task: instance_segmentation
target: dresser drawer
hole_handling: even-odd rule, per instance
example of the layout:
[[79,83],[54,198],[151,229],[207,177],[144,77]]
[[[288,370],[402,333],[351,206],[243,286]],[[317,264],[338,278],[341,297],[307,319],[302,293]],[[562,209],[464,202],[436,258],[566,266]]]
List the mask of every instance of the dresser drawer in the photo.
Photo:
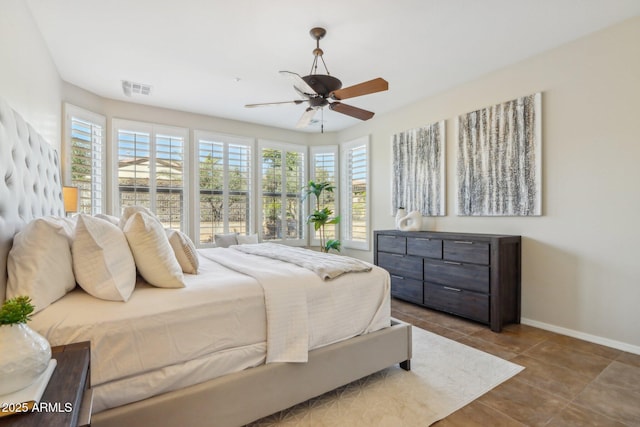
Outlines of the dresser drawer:
[[377,251],[401,254],[406,254],[406,238],[401,236],[385,235],[377,235]]
[[397,254],[383,253],[378,253],[378,265],[386,270],[391,274],[403,277],[411,278],[419,280],[422,280],[423,274],[423,259],[421,258],[411,257]]
[[420,280],[411,279],[401,276],[391,274],[391,295],[399,298],[421,304],[423,303],[423,282]]
[[447,261],[440,261],[424,259],[424,280],[434,283],[485,293],[489,293],[490,275],[488,266],[484,266]]
[[425,283],[424,288],[424,305],[433,308],[459,315],[475,320],[486,323],[489,321],[489,296],[468,291],[462,289]]
[[412,255],[425,257],[438,259],[442,258],[442,239],[434,239],[414,237],[407,237],[407,254]]
[[489,249],[490,245],[487,243],[461,240],[445,240],[443,243],[443,257],[445,260],[456,261],[466,263],[470,263],[488,265],[490,262]]

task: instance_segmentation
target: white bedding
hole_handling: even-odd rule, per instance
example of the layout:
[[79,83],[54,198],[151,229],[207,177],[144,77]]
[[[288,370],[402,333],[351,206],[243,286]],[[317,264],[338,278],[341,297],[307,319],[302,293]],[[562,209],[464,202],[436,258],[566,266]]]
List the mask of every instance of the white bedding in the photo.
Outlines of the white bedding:
[[309,344],[308,309],[306,295],[306,287],[300,284],[309,286],[315,284],[318,280],[311,271],[298,268],[294,265],[284,262],[274,269],[272,260],[261,256],[249,255],[236,251],[235,246],[230,249],[213,249],[202,251],[203,256],[233,270],[254,278],[262,287],[264,293],[267,333],[266,362],[308,362]]
[[[267,346],[267,327],[263,288],[255,278],[228,269],[201,255],[199,275],[185,275],[186,288],[159,289],[140,282],[127,303],[98,300],[78,288],[34,316],[29,325],[47,338],[52,346],[87,340],[91,340],[92,356],[91,378],[95,399],[94,412],[180,388],[263,363]],[[304,283],[298,283],[306,292],[308,324],[308,349],[316,348],[390,326],[389,277],[385,270],[374,267],[370,272],[347,274],[331,281],[323,281],[301,267],[275,260],[268,260],[277,275],[286,272],[304,277]],[[201,254],[228,249],[201,249]]]
[[262,243],[260,244],[248,244],[231,246],[234,250],[263,257],[282,260],[305,268],[313,272],[325,280],[332,279],[349,272],[366,272],[371,270],[372,264],[349,257],[331,253],[327,253],[315,251],[298,247],[294,247],[273,243]]

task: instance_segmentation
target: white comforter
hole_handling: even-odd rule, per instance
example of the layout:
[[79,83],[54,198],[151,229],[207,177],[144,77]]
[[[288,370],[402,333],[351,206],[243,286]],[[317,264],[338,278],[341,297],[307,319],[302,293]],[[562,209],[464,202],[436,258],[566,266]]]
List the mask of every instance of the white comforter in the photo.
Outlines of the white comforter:
[[264,289],[267,324],[267,349],[266,362],[307,362],[309,345],[307,297],[305,286],[322,286],[324,280],[335,278],[347,273],[358,273],[371,271],[373,265],[351,258],[272,243],[233,246],[229,249],[214,249],[200,252],[206,257],[233,270],[254,277]]
[[[91,381],[95,391],[96,412],[207,380],[264,362],[265,342],[269,341],[264,289],[255,277],[231,270],[210,259],[210,254],[230,250],[218,249],[200,249],[201,273],[197,275],[185,275],[186,287],[179,289],[160,289],[139,282],[130,300],[124,303],[96,299],[78,288],[34,316],[29,325],[47,338],[53,346],[87,340],[91,340],[92,356]],[[297,347],[306,351],[390,326],[389,276],[387,272],[376,267],[367,273],[346,274],[327,282],[301,267],[275,260],[263,259],[261,266],[265,274],[271,269],[274,278],[285,279],[305,295],[307,318],[307,339],[298,340]],[[244,258],[235,261],[257,267],[256,257],[233,251]],[[206,362],[226,354],[235,356],[223,364]],[[280,313],[280,321],[287,327],[292,325],[290,313]],[[217,369],[205,368],[207,363]]]

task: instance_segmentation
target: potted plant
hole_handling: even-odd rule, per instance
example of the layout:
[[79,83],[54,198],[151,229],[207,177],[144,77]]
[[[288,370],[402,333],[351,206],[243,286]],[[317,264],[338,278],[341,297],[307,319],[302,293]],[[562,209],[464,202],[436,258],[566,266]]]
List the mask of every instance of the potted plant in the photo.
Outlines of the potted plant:
[[326,239],[325,227],[330,224],[338,224],[340,220],[340,216],[332,216],[333,212],[330,208],[321,206],[322,194],[324,192],[332,193],[335,188],[330,182],[319,182],[309,181],[308,185],[304,188],[304,193],[303,200],[307,197],[311,195],[315,196],[316,202],[316,210],[307,217],[307,224],[314,224],[314,230],[319,233],[321,250],[326,253],[332,250],[340,251],[340,241],[336,239]]
[[51,358],[51,349],[49,343],[46,339],[26,325],[29,320],[34,308],[29,297],[25,296],[19,296],[5,301],[0,309],[0,354],[0,395],[8,394],[22,389],[33,383],[44,371],[47,367]]

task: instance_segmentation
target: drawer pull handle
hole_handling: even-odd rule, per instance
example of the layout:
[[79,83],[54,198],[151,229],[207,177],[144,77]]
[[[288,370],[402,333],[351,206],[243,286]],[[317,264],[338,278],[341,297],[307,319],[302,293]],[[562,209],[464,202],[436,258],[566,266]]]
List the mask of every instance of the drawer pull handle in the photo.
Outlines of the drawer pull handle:
[[448,261],[444,261],[445,264],[448,264],[461,266],[463,264],[459,262]]
[[473,241],[454,241],[454,244],[468,244],[470,245],[474,243]]
[[404,257],[404,255],[400,254],[390,254],[394,257]]
[[404,277],[396,275],[391,275],[392,278],[401,279],[399,280],[404,280]]
[[443,288],[446,290],[458,292],[461,292],[461,290],[456,288],[453,288],[445,286]]
[[415,240],[425,241],[429,241],[433,239],[427,238],[415,238]]

